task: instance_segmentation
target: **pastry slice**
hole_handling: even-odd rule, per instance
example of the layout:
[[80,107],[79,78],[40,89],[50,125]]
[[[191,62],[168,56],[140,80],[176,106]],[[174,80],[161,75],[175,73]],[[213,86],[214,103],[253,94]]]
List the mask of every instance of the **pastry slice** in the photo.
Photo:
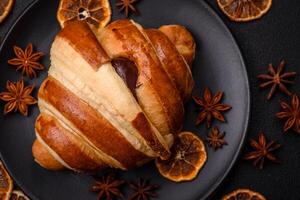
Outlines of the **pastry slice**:
[[192,74],[190,68],[185,59],[178,51],[174,44],[170,41],[166,35],[160,31],[156,29],[146,29],[145,32],[149,38],[155,49],[158,57],[161,62],[163,67],[165,71],[168,75],[170,79],[176,87],[176,88],[180,93],[183,102],[187,102],[190,98],[194,85]]
[[[88,144],[79,139],[79,137],[73,133],[71,129],[67,128],[61,123],[53,116],[43,113],[38,118],[36,122],[36,133],[37,139],[48,151],[52,156],[56,160],[62,165],[66,168],[76,171],[97,171],[105,168],[107,166],[92,149],[88,145]],[[37,162],[41,163],[43,161],[39,162],[40,158],[36,157]],[[35,151],[33,155],[38,155]],[[44,164],[47,166],[49,164]]]
[[180,25],[164,25],[159,28],[159,30],[165,34],[175,46],[180,53],[185,59],[191,68],[195,57],[196,44],[194,39],[190,32],[184,27]]

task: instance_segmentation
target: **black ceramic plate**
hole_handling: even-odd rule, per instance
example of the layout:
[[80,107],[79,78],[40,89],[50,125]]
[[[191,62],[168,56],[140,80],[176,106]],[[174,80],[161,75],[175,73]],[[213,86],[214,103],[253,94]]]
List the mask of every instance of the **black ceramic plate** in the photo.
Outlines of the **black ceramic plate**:
[[[238,156],[245,137],[249,113],[249,91],[246,71],[241,54],[231,34],[215,13],[201,0],[152,0],[148,1],[140,1],[138,8],[140,12],[140,16],[132,16],[136,21],[147,27],[159,27],[160,25],[177,23],[186,26],[193,34],[197,43],[197,49],[196,60],[192,71],[196,84],[194,93],[198,95],[202,94],[204,86],[209,86],[213,91],[220,90],[224,91],[226,95],[224,101],[234,106],[226,115],[228,123],[221,124],[215,123],[222,130],[226,132],[226,139],[229,145],[220,150],[215,152],[208,147],[208,161],[196,180],[180,184],[171,182],[161,177],[156,170],[153,163],[136,170],[125,172],[120,172],[120,175],[128,180],[133,180],[140,176],[152,178],[152,182],[160,184],[161,188],[158,193],[158,199],[165,200],[191,200],[208,198],[229,172]],[[66,171],[62,172],[53,172],[43,169],[33,161],[31,150],[32,143],[35,137],[34,130],[34,122],[39,112],[37,106],[30,109],[30,117],[23,117],[17,113],[0,116],[0,150],[3,161],[19,186],[33,199],[48,200],[83,200],[96,199],[96,195],[87,191],[93,182],[93,178],[89,176]],[[22,76],[6,63],[8,59],[14,57],[12,48],[14,44],[25,48],[27,43],[32,42],[37,50],[48,53],[54,37],[60,28],[56,20],[58,1],[42,1],[34,3],[26,9],[7,35],[3,43],[0,54],[0,91],[5,90],[6,80],[17,80]],[[194,123],[197,115],[194,104],[191,100],[186,107],[185,130],[193,131],[203,138],[208,132],[204,126],[195,127]],[[47,74],[47,69],[41,73],[37,79],[31,80],[25,79],[28,84],[33,83],[38,87]],[[113,9],[113,19],[117,19],[122,17],[114,7],[115,1],[111,1]],[[49,66],[49,55],[43,59],[44,66]],[[125,192],[129,192],[129,188],[125,188]],[[4,109],[2,102],[0,109]]]

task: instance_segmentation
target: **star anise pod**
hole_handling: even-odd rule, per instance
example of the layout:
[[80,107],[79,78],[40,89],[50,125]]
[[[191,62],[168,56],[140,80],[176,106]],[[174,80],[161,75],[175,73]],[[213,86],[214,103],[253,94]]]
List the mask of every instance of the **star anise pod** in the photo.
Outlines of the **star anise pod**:
[[125,15],[127,18],[130,11],[137,12],[136,8],[132,5],[134,4],[139,0],[119,0],[118,4],[117,2],[116,5],[116,6],[120,8],[118,9],[122,12],[123,10],[125,13]]
[[158,195],[154,192],[159,188],[159,185],[154,184],[150,184],[149,181],[150,180],[144,180],[146,179],[139,178],[138,182],[136,184],[135,182],[129,183],[129,185],[134,191],[130,196],[128,199],[129,200],[148,200],[152,197],[156,197]]
[[198,125],[204,121],[206,118],[207,123],[207,127],[210,129],[213,118],[214,118],[222,122],[225,122],[225,119],[221,112],[227,111],[231,109],[230,105],[220,103],[224,94],[225,93],[218,91],[213,97],[211,91],[207,88],[206,87],[204,93],[204,97],[203,99],[199,97],[195,96],[193,96],[193,98],[195,102],[199,107],[200,105],[200,112],[198,116],[196,121],[196,125]]
[[217,127],[213,127],[209,133],[207,138],[206,140],[208,143],[210,147],[214,148],[214,150],[216,150],[223,147],[223,145],[227,145],[227,143],[224,138],[225,137],[225,133],[223,132],[221,133]]
[[116,198],[122,198],[124,197],[120,190],[120,188],[125,182],[126,181],[116,179],[114,174],[108,174],[110,175],[103,176],[100,180],[96,181],[95,185],[91,187],[90,191],[93,192],[99,192],[98,197],[97,199],[100,200],[104,199],[107,200],[113,200],[114,196]]
[[246,160],[254,160],[253,164],[260,169],[263,169],[263,167],[265,159],[267,159],[276,163],[280,163],[280,161],[273,155],[273,151],[274,151],[281,147],[281,144],[279,144],[272,140],[273,141],[268,142],[267,143],[266,138],[263,132],[260,132],[258,140],[258,142],[253,139],[250,139],[250,146],[255,150],[245,155],[244,158]]
[[30,78],[35,78],[37,75],[35,70],[43,70],[44,68],[44,66],[38,62],[42,56],[44,56],[45,55],[41,52],[39,52],[33,53],[33,47],[31,43],[29,43],[24,51],[19,47],[18,46],[14,46],[14,52],[16,56],[16,58],[11,59],[7,62],[10,64],[17,67],[16,71],[21,70],[23,75],[25,74]]
[[13,111],[15,112],[18,110],[22,115],[27,116],[28,114],[28,107],[29,105],[33,105],[37,103],[36,99],[30,95],[32,92],[34,88],[34,86],[30,85],[31,86],[24,87],[24,82],[25,81],[21,80],[15,83],[14,83],[10,81],[7,81],[6,87],[8,91],[6,92],[1,92],[0,95],[0,99],[4,101],[9,102],[5,105],[4,109],[4,113],[6,114]]
[[269,63],[268,70],[269,74],[262,74],[258,76],[259,79],[266,82],[260,84],[260,88],[264,88],[267,87],[272,86],[270,91],[267,97],[268,100],[271,99],[278,87],[280,91],[290,96],[291,96],[291,92],[289,91],[285,85],[286,84],[293,84],[294,82],[287,79],[290,78],[294,77],[298,74],[295,72],[285,72],[284,74],[285,63],[284,59],[280,64],[276,71],[271,63],[270,65]]
[[283,130],[284,128],[284,132],[286,132],[292,128],[293,128],[294,131],[300,134],[300,111],[299,98],[295,93],[292,98],[291,105],[283,101],[280,102],[280,105],[282,109],[283,110],[275,115],[280,119],[286,119],[286,121]]

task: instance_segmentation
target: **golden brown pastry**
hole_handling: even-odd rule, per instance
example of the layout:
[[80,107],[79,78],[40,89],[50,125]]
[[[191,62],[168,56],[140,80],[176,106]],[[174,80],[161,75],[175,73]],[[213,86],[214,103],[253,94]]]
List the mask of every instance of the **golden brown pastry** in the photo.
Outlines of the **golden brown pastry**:
[[190,97],[194,82],[190,70],[185,59],[168,37],[158,30],[144,30],[141,26],[130,20],[120,20],[114,22],[96,33],[84,22],[74,21],[64,27],[54,40],[51,50],[51,65],[48,78],[43,82],[38,94],[39,106],[41,113],[36,122],[35,128],[37,138],[33,145],[32,151],[36,162],[45,168],[55,170],[66,168],[76,171],[93,171],[111,167],[125,170],[139,166],[157,157],[164,159],[169,157],[174,135],[180,131],[183,123],[184,109],[183,104]]
[[183,101],[186,102],[190,97],[194,84],[191,71],[186,61],[182,55],[178,51],[172,42],[168,38],[164,33],[156,29],[147,29],[146,33],[155,49],[157,55],[161,62],[163,67],[167,73],[170,79],[174,84],[179,92]]
[[159,28],[159,30],[163,32],[170,40],[175,46],[180,54],[182,55],[190,66],[191,67],[195,57],[195,53],[196,45],[192,35],[191,34],[185,27],[178,25],[164,25]]

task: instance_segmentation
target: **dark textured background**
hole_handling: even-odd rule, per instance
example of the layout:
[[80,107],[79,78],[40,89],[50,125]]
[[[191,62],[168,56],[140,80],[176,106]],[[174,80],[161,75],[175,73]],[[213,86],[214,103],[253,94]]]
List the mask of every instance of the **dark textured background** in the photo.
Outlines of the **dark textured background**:
[[[257,137],[259,131],[262,130],[266,133],[267,137],[278,140],[283,146],[276,154],[283,163],[279,165],[267,162],[265,168],[261,171],[252,167],[251,163],[240,159],[236,164],[228,177],[222,185],[217,191],[213,199],[220,199],[221,196],[237,188],[249,188],[263,193],[268,199],[275,200],[300,200],[300,137],[292,132],[285,134],[282,133],[282,123],[275,118],[275,113],[279,111],[279,98],[290,99],[278,93],[271,101],[266,101],[267,90],[262,91],[258,89],[258,84],[257,75],[266,71],[266,67],[270,62],[277,66],[282,58],[287,61],[287,69],[300,73],[300,0],[273,0],[273,5],[269,13],[261,19],[257,21],[246,23],[236,23],[229,20],[221,13],[216,4],[216,0],[206,0],[221,17],[233,34],[243,54],[247,67],[250,83],[252,104],[251,105],[251,118],[249,126],[248,137]],[[0,36],[3,37],[16,18],[22,11],[32,0],[17,0],[12,12],[6,21],[0,25]],[[291,91],[300,94],[300,77],[296,77],[296,84],[290,87]],[[248,145],[244,149],[243,154],[249,150]],[[30,33],[30,29],[25,31]]]

